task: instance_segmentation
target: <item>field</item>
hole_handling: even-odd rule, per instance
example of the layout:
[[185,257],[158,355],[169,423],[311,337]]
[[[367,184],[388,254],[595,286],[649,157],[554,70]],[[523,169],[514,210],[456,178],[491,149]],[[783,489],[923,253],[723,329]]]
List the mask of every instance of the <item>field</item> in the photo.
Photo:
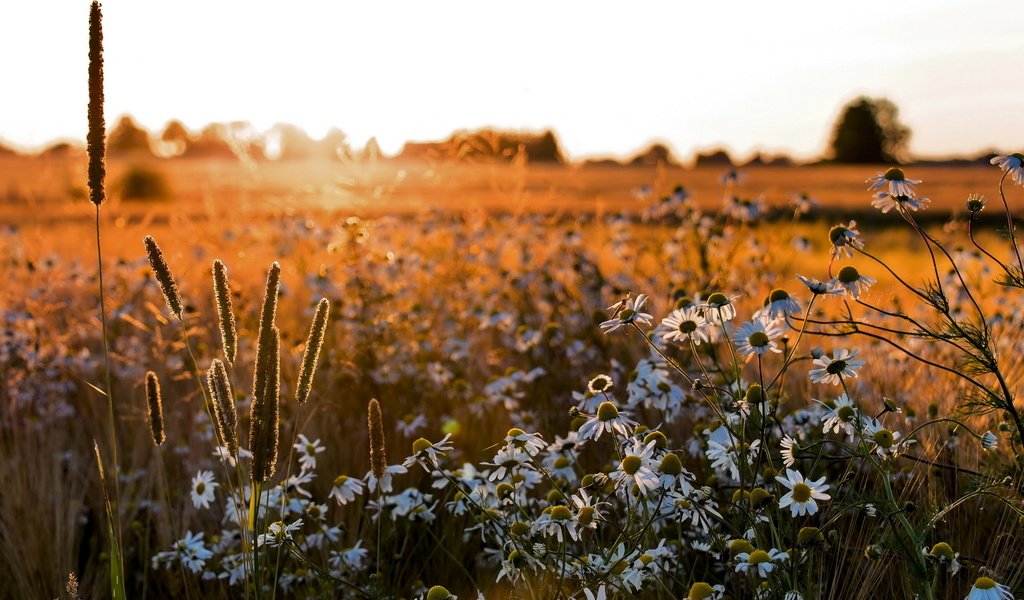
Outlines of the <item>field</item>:
[[[446,598],[435,584],[462,598],[787,598],[962,598],[974,587],[1024,591],[1019,407],[1013,402],[1023,377],[1019,266],[1007,234],[997,166],[905,168],[931,202],[924,211],[872,209],[867,181],[886,166],[751,167],[723,184],[724,169],[580,168],[515,164],[166,161],[110,163],[111,199],[100,207],[104,308],[99,307],[95,209],[86,198],[84,157],[0,159],[0,254],[7,275],[0,291],[0,411],[0,598],[74,597],[66,584],[73,575],[82,598],[109,597],[112,567],[123,562],[128,597]],[[247,504],[269,419],[258,413],[250,435],[250,407],[279,396],[253,379],[278,380],[266,348],[279,347],[280,449],[254,512]],[[206,377],[216,358],[226,367],[242,450],[257,450],[256,459],[226,457],[221,398]],[[295,400],[312,323],[320,298],[328,300],[327,323],[308,401]],[[224,346],[211,272],[214,259],[224,260],[237,330],[237,358]],[[163,182],[162,198],[125,199],[120,182],[143,166]],[[160,263],[142,241],[155,238],[182,298],[180,317],[152,272]],[[146,386],[148,370],[160,380],[164,444],[155,446]],[[268,336],[267,280],[273,261],[279,262],[278,343]],[[367,424],[369,400],[379,400],[386,449],[374,464]],[[112,492],[118,553],[112,552],[103,491]],[[112,403],[105,398],[104,319],[108,334]],[[1020,206],[1024,192],[1007,177],[1003,188],[1010,206]],[[990,200],[973,218],[964,202],[975,192]],[[802,192],[819,203],[797,212],[791,199]],[[797,274],[824,282],[814,295]],[[101,486],[94,443],[108,469]]]

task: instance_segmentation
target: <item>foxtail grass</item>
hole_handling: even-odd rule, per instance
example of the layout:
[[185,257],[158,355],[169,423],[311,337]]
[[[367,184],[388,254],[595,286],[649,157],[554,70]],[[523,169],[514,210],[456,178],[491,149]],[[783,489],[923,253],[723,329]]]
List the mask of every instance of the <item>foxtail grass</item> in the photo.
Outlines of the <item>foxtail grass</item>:
[[165,442],[166,438],[164,427],[161,392],[158,377],[152,370],[146,373],[146,393],[148,412],[148,420],[150,428],[151,437],[155,446],[159,447]]
[[235,320],[233,312],[226,267],[222,261],[218,259],[214,261],[212,271],[213,275],[215,298],[219,326],[225,359],[230,363],[234,363],[237,355],[237,337]]
[[306,343],[298,377],[298,382],[296,388],[296,401],[301,405],[308,399],[322,346],[326,329],[330,305],[328,300],[326,298],[319,300]]
[[223,362],[218,359],[214,359],[207,373],[208,386],[211,391],[216,426],[221,440],[231,456],[237,458],[239,447],[237,427],[237,411],[234,400],[234,394]]
[[146,236],[144,242],[148,259],[170,312],[181,322],[183,315],[183,305],[176,284],[159,246],[152,236]]

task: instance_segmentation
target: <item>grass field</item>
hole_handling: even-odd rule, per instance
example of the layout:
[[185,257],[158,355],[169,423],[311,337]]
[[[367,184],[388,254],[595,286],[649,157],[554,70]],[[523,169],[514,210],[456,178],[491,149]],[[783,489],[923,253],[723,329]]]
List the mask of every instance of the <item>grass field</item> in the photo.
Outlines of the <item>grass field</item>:
[[[1023,584],[1019,445],[1013,400],[1024,372],[1018,292],[991,281],[1016,260],[1006,241],[996,167],[906,168],[932,204],[909,221],[872,209],[865,181],[885,167],[823,166],[745,169],[737,185],[723,188],[720,169],[567,168],[525,165],[164,162],[149,164],[166,178],[167,198],[144,201],[113,198],[101,207],[105,299],[117,430],[119,522],[129,597],[419,597],[436,583],[465,598],[589,598],[603,588],[608,597],[855,598],[959,598],[986,576],[1019,592]],[[95,209],[84,197],[85,161],[0,158],[3,285],[0,406],[0,563],[7,566],[0,598],[68,598],[67,577],[74,574],[83,598],[106,598],[111,557],[93,444],[111,457],[96,269]],[[246,448],[265,277],[273,260],[282,265],[276,325],[280,330],[281,449],[275,476],[266,484],[262,528],[247,531],[231,501],[252,489],[213,453],[219,436],[205,407],[205,372],[223,353],[210,270],[216,258],[226,262],[239,340],[238,358],[227,364]],[[410,462],[391,490],[340,502],[343,475],[355,480],[375,469],[368,452],[367,401],[380,400],[388,465]],[[709,316],[713,292],[725,293],[736,319],[701,317],[702,344],[666,341],[664,318],[689,305]],[[329,321],[309,401],[299,406],[293,395],[318,299],[330,301]],[[832,487],[807,515],[784,506],[786,439],[800,447],[791,467]],[[169,313],[142,243],[146,234],[157,239],[185,303],[184,321]],[[868,289],[814,297],[796,275],[841,281],[846,264],[879,281]],[[144,379],[149,370],[161,380],[166,443],[157,449],[151,440]],[[808,374],[839,349],[855,350],[866,363],[829,384]],[[830,226],[859,221],[865,249],[832,262]],[[648,429],[616,429],[588,442],[582,422],[604,422],[602,399]],[[965,200],[972,192],[990,197],[977,238],[994,259],[970,251]],[[671,472],[665,456],[676,456],[690,479],[647,489],[628,457],[658,478]],[[723,209],[724,194],[763,199],[772,213],[747,219]],[[746,322],[762,324],[780,351],[742,355]],[[648,294],[649,327],[607,308],[627,295]],[[786,290],[800,305],[760,322],[753,314],[774,289]],[[292,538],[253,553],[244,540],[300,518]],[[854,404],[835,431],[823,426],[844,392]],[[795,217],[790,198],[802,191],[822,204]],[[657,206],[681,184],[691,199],[659,214]],[[436,443],[449,433],[452,444],[433,461],[416,438]],[[111,190],[135,163],[110,164]],[[197,491],[195,477],[205,471],[218,485]],[[936,545],[942,541],[957,553],[957,571]],[[600,323],[618,318],[625,327],[606,335]],[[1007,200],[1019,207],[1024,192],[1007,186]],[[613,383],[610,391],[593,390],[602,373]],[[766,391],[765,401],[751,400],[755,383]],[[652,430],[664,441],[645,448]]]

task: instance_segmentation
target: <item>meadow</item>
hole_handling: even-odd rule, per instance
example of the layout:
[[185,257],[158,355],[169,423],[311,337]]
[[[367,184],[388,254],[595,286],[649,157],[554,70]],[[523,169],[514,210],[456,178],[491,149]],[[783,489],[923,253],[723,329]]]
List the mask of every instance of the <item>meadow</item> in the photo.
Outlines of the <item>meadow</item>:
[[[996,167],[906,167],[906,177],[923,180],[905,195],[894,172],[877,182],[895,204],[882,214],[867,187],[887,166],[753,167],[723,181],[724,169],[566,168],[524,164],[266,163],[155,161],[168,189],[166,198],[141,201],[118,197],[116,181],[138,163],[110,162],[111,199],[100,207],[105,314],[99,309],[94,208],[86,198],[84,158],[3,158],[2,313],[0,457],[0,598],[108,598],[121,572],[128,597],[517,598],[1003,598],[1022,591],[1020,429],[1014,397],[1021,381],[1020,270],[1000,197],[1019,207],[1024,191]],[[102,319],[106,321],[112,403],[107,403]],[[984,210],[965,201],[977,192],[990,198]],[[225,309],[234,317],[236,336],[224,335]],[[210,269],[223,260],[220,298]]]

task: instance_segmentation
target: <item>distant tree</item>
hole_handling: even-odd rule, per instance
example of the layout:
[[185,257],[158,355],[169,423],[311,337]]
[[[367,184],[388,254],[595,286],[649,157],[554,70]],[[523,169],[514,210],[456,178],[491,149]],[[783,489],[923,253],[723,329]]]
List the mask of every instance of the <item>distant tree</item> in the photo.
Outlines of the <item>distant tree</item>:
[[147,154],[152,154],[148,132],[137,124],[131,116],[125,114],[119,120],[109,135],[107,142],[107,151],[110,156],[119,156]]
[[202,129],[198,135],[187,148],[184,156],[191,158],[237,159],[238,157],[228,141],[224,125],[217,123],[211,123]]
[[161,154],[167,156],[179,156],[183,154],[187,151],[192,139],[191,135],[182,122],[175,120],[168,122],[160,136],[160,142]]
[[909,129],[899,122],[897,106],[886,98],[870,98],[862,96],[852,101],[845,106],[833,132],[832,143],[833,158],[836,162],[851,163],[897,163],[906,157],[906,149],[911,133]]

